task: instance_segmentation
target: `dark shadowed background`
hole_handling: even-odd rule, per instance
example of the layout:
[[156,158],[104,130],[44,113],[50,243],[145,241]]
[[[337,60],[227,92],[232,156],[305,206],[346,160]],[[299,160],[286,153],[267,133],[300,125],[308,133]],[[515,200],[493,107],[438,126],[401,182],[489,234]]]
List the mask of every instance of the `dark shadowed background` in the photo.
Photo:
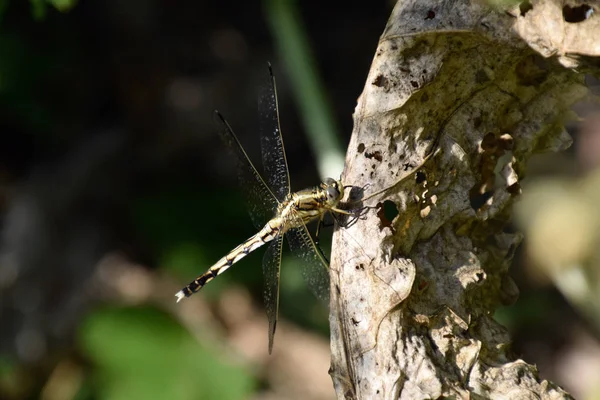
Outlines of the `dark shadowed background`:
[[[272,61],[277,79],[282,125],[294,191],[318,183],[319,143],[326,138],[343,152],[352,129],[351,115],[393,3],[370,5],[345,1],[296,3],[274,0],[261,2],[173,1],[12,1],[0,2],[0,198],[2,233],[0,248],[0,399],[331,399],[335,397],[327,372],[329,362],[327,309],[307,291],[294,259],[284,259],[280,323],[272,357],[267,355],[267,325],[262,306],[261,251],[248,257],[192,298],[175,305],[175,292],[254,232],[236,181],[234,161],[219,139],[211,114],[216,107],[226,116],[250,154],[258,162],[258,116],[256,94],[267,73],[266,62]],[[563,368],[566,360],[600,377],[598,327],[578,314],[541,273],[528,273],[526,256],[511,271],[522,291],[518,304],[497,314],[515,335],[515,353],[540,367],[541,375],[582,396],[590,391],[573,367]],[[585,155],[578,149],[550,158],[554,171],[542,160],[533,165],[530,180],[538,169],[552,176],[593,168],[586,163],[600,146],[587,146]],[[315,105],[331,122],[326,130],[305,134],[319,116],[310,109]]]

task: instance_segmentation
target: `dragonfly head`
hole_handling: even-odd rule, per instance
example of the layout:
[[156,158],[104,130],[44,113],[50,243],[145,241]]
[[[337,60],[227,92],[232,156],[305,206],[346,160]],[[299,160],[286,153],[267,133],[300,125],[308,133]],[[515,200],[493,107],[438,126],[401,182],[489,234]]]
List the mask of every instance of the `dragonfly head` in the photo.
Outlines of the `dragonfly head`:
[[332,206],[336,206],[341,199],[343,198],[344,194],[344,188],[340,181],[337,181],[331,178],[327,178],[321,185],[325,192],[327,197],[327,202]]

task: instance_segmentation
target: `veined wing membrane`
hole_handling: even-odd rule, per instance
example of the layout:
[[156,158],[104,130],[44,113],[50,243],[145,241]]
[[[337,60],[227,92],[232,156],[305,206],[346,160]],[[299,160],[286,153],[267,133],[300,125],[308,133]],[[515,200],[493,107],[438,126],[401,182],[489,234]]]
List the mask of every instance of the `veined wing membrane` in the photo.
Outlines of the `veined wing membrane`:
[[276,327],[278,318],[280,270],[282,254],[283,235],[280,235],[272,241],[268,247],[264,255],[263,260],[264,288],[264,302],[269,324],[268,338],[269,344],[269,354],[271,354],[273,346]]
[[324,212],[342,212],[336,207],[343,196],[343,187],[341,182],[327,179],[320,186],[290,194],[290,181],[279,121],[275,81],[269,64],[269,82],[263,89],[259,97],[259,106],[261,114],[261,150],[265,171],[266,181],[254,166],[230,126],[219,112],[215,112],[215,120],[220,125],[219,135],[236,157],[239,180],[246,197],[253,223],[259,231],[254,235],[228,253],[176,294],[178,301],[196,292],[247,255],[265,244],[270,243],[263,259],[263,268],[265,284],[264,298],[269,324],[269,352],[271,352],[278,318],[280,265],[282,256],[282,242],[284,233],[288,235],[291,251],[303,261],[302,272],[311,289],[317,297],[325,301],[329,300],[329,273],[327,261],[309,234],[304,221],[316,220],[321,221]]
[[219,126],[219,133],[222,140],[233,153],[236,159],[238,176],[240,185],[245,196],[251,218],[255,228],[259,229],[263,227],[269,219],[275,215],[279,201],[266,183],[249,158],[229,124],[219,112],[215,110],[214,118]]
[[289,229],[286,234],[290,249],[293,254],[303,261],[301,272],[309,287],[315,296],[327,304],[329,304],[330,286],[328,263],[321,251],[310,235],[305,224],[300,221],[299,227]]
[[261,142],[261,149],[265,180],[279,201],[282,202],[290,192],[290,180],[280,125],[278,103],[275,79],[269,62],[269,81],[261,85],[258,99],[259,119],[259,126]]

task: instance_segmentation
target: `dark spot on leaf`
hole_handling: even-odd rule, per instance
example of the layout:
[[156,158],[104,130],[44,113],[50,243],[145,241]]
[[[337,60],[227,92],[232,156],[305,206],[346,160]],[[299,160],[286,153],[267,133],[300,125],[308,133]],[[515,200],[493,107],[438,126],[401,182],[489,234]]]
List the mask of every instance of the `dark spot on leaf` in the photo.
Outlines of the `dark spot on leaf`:
[[546,81],[550,73],[550,67],[546,59],[538,55],[532,55],[522,59],[515,67],[515,71],[518,83],[525,86],[538,86]]
[[378,161],[381,162],[382,160],[382,155],[380,151],[374,151],[376,152],[368,153],[370,152],[365,152],[365,157],[369,159],[373,158]]
[[432,9],[428,10],[425,20],[429,20],[434,19],[436,15],[434,10],[430,10]]
[[364,143],[360,143],[357,148],[358,153],[362,153],[365,149],[365,147]]
[[426,175],[424,172],[420,171],[419,170],[416,174],[415,179],[416,183],[419,184],[425,181],[426,179]]
[[481,84],[485,83],[491,80],[490,79],[490,78],[485,71],[480,69],[480,70],[477,71],[475,78],[476,83]]
[[418,88],[419,86],[418,82],[417,82],[413,80],[410,81],[410,82],[413,87],[414,88]]
[[496,138],[494,134],[490,132],[485,135],[481,143],[481,148],[485,151],[494,152],[496,148],[497,144],[497,142]]
[[375,86],[380,87],[384,87],[388,85],[388,79],[382,75],[378,75],[373,81],[372,84]]

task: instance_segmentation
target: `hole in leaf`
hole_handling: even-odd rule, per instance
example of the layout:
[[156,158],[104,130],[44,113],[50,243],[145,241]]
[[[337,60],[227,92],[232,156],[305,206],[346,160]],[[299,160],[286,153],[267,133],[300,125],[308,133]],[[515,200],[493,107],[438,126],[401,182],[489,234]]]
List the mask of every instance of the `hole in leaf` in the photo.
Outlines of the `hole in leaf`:
[[519,7],[521,16],[525,16],[527,12],[531,11],[533,8],[533,6],[530,1],[524,1],[519,4]]
[[572,23],[576,23],[584,21],[590,18],[593,13],[593,9],[588,5],[584,4],[577,7],[563,6],[563,17],[566,22]]
[[481,186],[477,185],[471,189],[469,196],[471,206],[473,210],[479,210],[493,195],[493,191],[487,191],[483,193],[480,193],[480,187]]
[[399,212],[395,203],[389,200],[386,200],[383,204],[383,213],[385,217],[388,221],[391,221],[399,215]]

